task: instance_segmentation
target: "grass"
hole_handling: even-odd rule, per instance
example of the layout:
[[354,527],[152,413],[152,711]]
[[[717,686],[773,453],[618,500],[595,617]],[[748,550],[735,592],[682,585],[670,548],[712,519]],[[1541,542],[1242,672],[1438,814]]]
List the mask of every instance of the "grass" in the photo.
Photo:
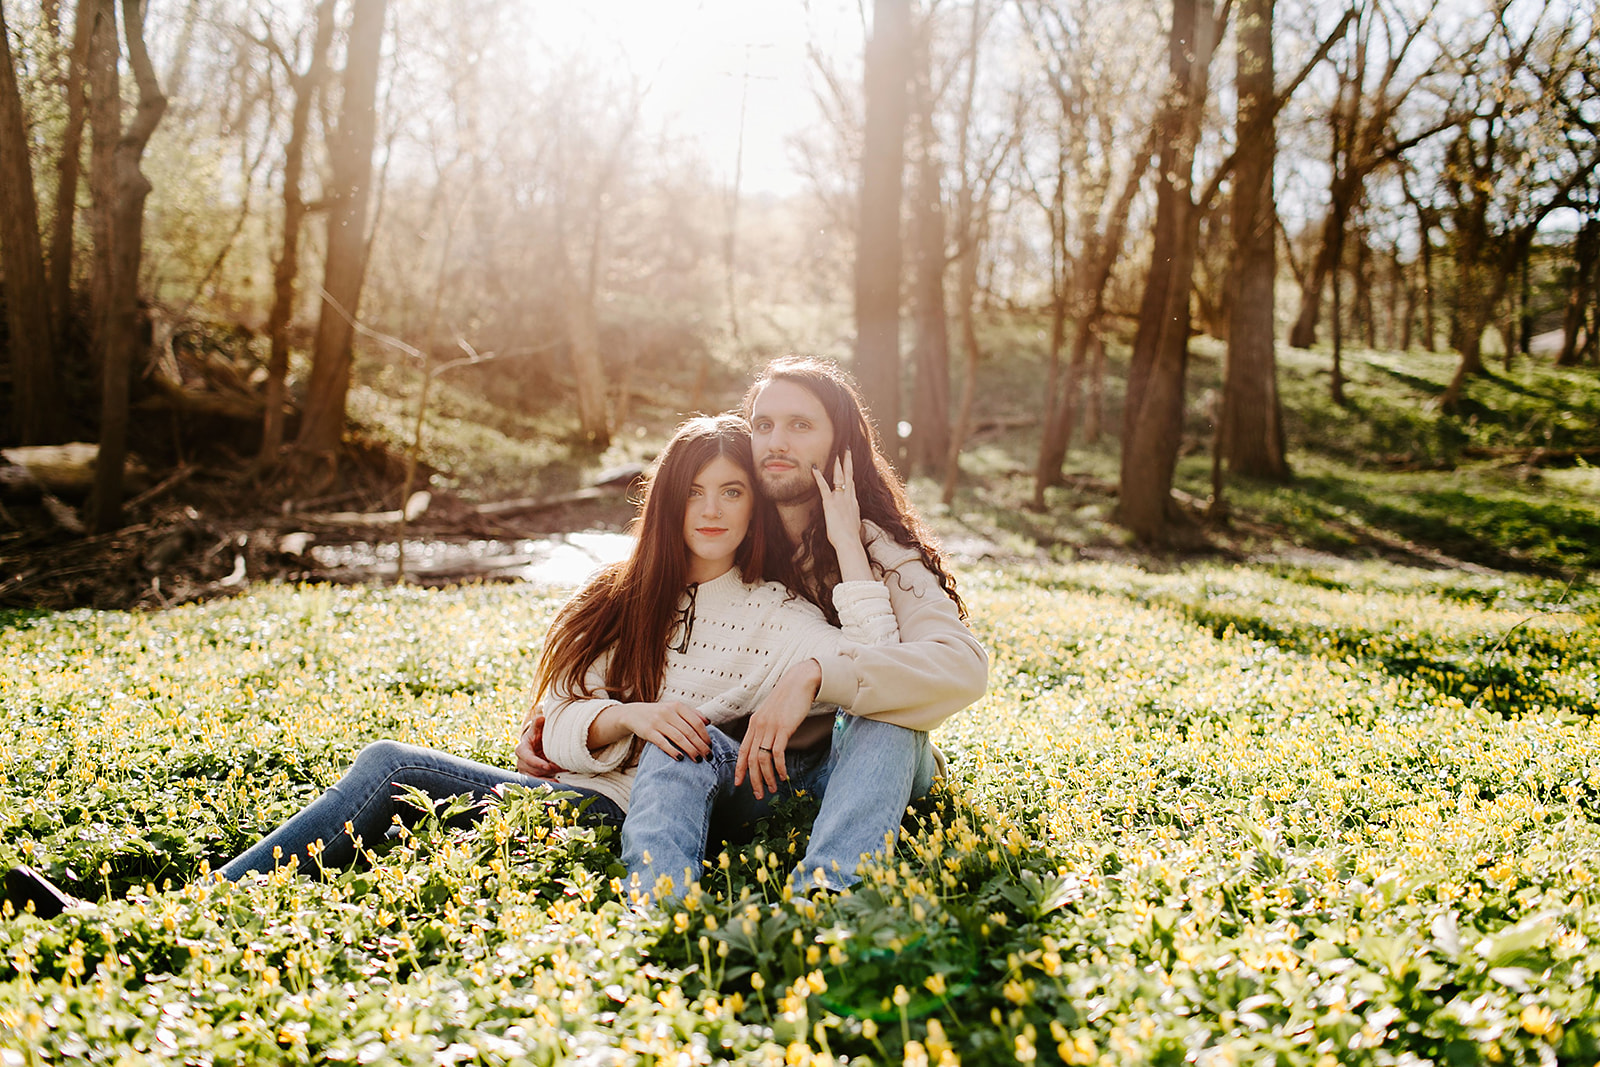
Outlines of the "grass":
[[0,861],[29,860],[102,904],[46,924],[27,915],[0,920],[0,1052],[8,1062],[545,1063],[575,1059],[773,1062],[1182,1063],[1592,1062],[1600,1053],[1600,762],[1600,599],[1553,581],[1342,562],[1313,567],[1192,565],[1163,574],[1107,563],[966,572],[975,628],[992,653],[990,694],[939,732],[953,777],[911,815],[901,847],[845,896],[793,900],[780,888],[805,820],[779,817],[719,862],[700,895],[669,911],[625,907],[612,834],[574,826],[523,796],[492,809],[475,830],[447,830],[447,805],[353,871],[227,887],[194,880],[328,785],[363,742],[385,735],[503,762],[556,598],[505,585],[444,590],[261,587],[240,598],[153,614],[13,615],[0,632],[0,702],[11,728],[0,746]]

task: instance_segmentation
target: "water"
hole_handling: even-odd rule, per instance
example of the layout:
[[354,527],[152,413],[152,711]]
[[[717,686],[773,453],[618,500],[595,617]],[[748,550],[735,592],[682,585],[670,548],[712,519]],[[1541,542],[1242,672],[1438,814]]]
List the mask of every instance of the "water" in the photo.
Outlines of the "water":
[[[407,578],[423,583],[476,579],[525,582],[547,588],[569,588],[581,585],[603,565],[625,558],[635,543],[630,535],[607,531],[583,531],[531,539],[407,540],[405,544],[405,566]],[[343,581],[394,579],[399,552],[395,541],[312,544],[303,554],[315,567],[314,577]]]

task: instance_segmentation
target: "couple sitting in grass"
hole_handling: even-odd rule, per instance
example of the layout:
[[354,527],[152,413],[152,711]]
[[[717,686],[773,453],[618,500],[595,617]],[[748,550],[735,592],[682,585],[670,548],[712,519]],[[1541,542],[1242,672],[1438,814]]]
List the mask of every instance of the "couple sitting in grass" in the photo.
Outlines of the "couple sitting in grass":
[[[643,504],[630,558],[604,569],[563,607],[548,634],[539,669],[539,698],[524,723],[512,771],[389,740],[368,745],[338,784],[218,872],[231,881],[293,861],[304,870],[342,866],[411,811],[402,786],[438,797],[469,793],[485,801],[507,786],[551,787],[580,797],[582,818],[619,824],[630,882],[641,895],[674,896],[700,877],[712,824],[736,825],[760,818],[778,797],[801,789],[821,800],[806,852],[790,878],[795,891],[842,888],[854,882],[862,859],[892,844],[908,801],[927,791],[941,764],[927,731],[983,694],[987,655],[967,628],[955,585],[881,452],[854,387],[835,364],[791,357],[772,363],[747,393],[744,416],[700,417],[683,423],[658,459]],[[17,867],[5,880],[12,903],[50,915],[75,902],[30,870]]]

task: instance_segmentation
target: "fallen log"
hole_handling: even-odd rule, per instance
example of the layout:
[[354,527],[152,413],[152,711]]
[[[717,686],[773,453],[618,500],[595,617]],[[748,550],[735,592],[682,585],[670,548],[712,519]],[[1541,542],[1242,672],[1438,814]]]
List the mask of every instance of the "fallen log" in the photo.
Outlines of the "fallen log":
[[[92,489],[99,446],[89,442],[73,442],[59,445],[24,446],[0,450],[0,457],[13,466],[0,466],[0,491],[30,493],[40,490],[57,495],[84,496]],[[148,472],[141,461],[130,454],[125,465],[125,480],[130,486],[147,484]]]

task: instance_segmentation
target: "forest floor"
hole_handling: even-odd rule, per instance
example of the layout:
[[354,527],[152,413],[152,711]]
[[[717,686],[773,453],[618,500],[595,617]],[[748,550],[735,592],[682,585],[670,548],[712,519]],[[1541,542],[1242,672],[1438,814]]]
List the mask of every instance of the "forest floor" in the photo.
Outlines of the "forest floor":
[[[912,478],[911,494],[956,562],[1096,559],[1165,570],[1191,559],[1290,564],[1327,557],[1370,558],[1429,568],[1512,570],[1584,583],[1600,561],[1600,381],[1590,367],[1560,372],[1536,357],[1474,380],[1456,414],[1436,409],[1454,356],[1361,350],[1345,353],[1346,404],[1328,399],[1328,353],[1280,349],[1280,380],[1293,478],[1286,486],[1230,477],[1224,518],[1211,505],[1211,416],[1218,393],[1222,345],[1196,338],[1176,494],[1201,533],[1195,548],[1183,553],[1146,551],[1114,524],[1118,454],[1113,436],[1073,444],[1062,485],[1047,490],[1043,511],[1031,507],[1038,426],[1032,410],[1045,368],[1029,323],[1013,320],[992,325],[991,347],[1007,353],[980,368],[976,430],[963,456],[963,478],[953,506],[944,506],[931,479]],[[687,395],[686,383],[670,380],[634,386],[627,427],[603,453],[579,446],[559,411],[509,412],[465,388],[439,388],[420,456],[427,503],[402,521],[402,480],[415,384],[398,365],[368,367],[350,399],[358,439],[338,493],[297,501],[258,483],[228,449],[192,440],[185,461],[152,471],[133,489],[124,528],[92,537],[72,531],[77,500],[6,499],[0,507],[0,610],[160,607],[232,593],[258,581],[394,582],[403,563],[407,581],[423,585],[522,578],[568,548],[569,534],[623,532],[633,512],[628,491],[680,414],[654,397]],[[1120,421],[1121,352],[1112,347],[1103,425]],[[735,406],[742,381],[731,375],[700,410]]]

